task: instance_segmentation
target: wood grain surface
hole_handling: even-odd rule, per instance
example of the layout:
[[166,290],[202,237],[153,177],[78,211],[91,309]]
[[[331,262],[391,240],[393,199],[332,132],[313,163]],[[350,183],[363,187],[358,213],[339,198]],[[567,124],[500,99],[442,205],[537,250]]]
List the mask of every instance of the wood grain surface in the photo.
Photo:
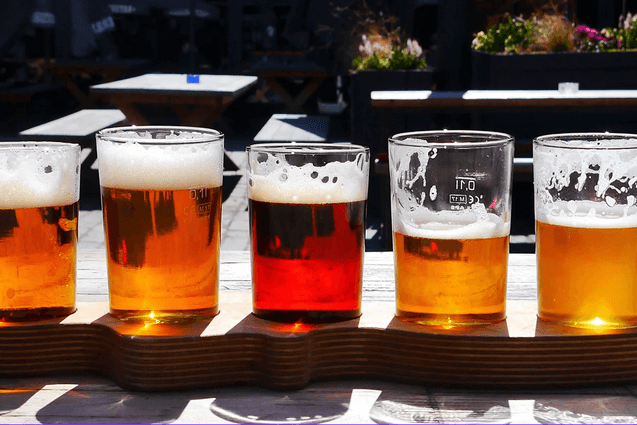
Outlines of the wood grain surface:
[[24,324],[4,324],[0,329],[0,377],[24,377],[55,373],[91,372],[106,376],[124,388],[147,391],[185,390],[199,388],[250,385],[278,389],[300,389],[315,381],[368,378],[394,382],[468,388],[525,389],[570,387],[575,388],[604,384],[630,384],[637,381],[637,333],[629,331],[599,334],[589,331],[566,330],[538,321],[535,315],[535,255],[513,254],[510,261],[507,320],[494,325],[445,329],[402,322],[394,317],[392,253],[368,253],[365,260],[363,314],[359,319],[319,325],[277,323],[259,319],[251,314],[249,254],[245,252],[223,252],[221,269],[220,314],[211,320],[179,325],[124,323],[108,315],[105,265],[103,251],[81,252],[78,275],[78,312],[63,319]]

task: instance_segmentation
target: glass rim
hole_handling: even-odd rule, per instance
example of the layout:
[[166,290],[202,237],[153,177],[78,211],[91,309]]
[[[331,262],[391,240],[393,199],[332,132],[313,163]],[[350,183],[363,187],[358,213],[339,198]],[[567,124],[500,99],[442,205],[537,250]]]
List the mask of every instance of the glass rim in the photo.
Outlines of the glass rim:
[[48,148],[52,148],[56,150],[80,150],[81,146],[77,143],[69,142],[45,141],[5,141],[0,143],[0,150],[34,150],[45,147]]
[[[118,143],[136,143],[144,145],[179,145],[198,144],[216,142],[224,140],[224,134],[217,130],[199,127],[179,126],[147,125],[149,126],[136,126],[114,127],[101,130],[96,133],[96,139]],[[178,131],[192,134],[197,133],[202,133],[200,137],[190,138],[152,139],[140,138],[134,138],[118,135],[118,133],[131,132],[133,131],[137,132],[144,131]]]
[[[515,142],[514,136],[502,132],[478,130],[427,130],[425,131],[417,131],[398,133],[388,138],[389,143],[402,146],[415,147],[421,147],[425,146],[439,148],[470,148],[487,147],[503,145]],[[463,141],[425,141],[424,138],[428,136],[431,137],[444,136],[451,137],[455,136],[462,137],[470,137],[479,140]]]
[[361,153],[370,152],[370,148],[366,146],[354,144],[346,144],[314,142],[303,142],[301,143],[291,142],[257,143],[246,146],[246,152],[259,152],[268,153],[291,154],[309,154],[307,155],[324,154],[353,153]]
[[[538,146],[568,149],[589,149],[610,150],[637,149],[637,134],[605,132],[576,132],[572,133],[558,133],[539,136],[533,139],[533,144]],[[613,143],[613,141],[617,142],[621,141],[624,143]]]

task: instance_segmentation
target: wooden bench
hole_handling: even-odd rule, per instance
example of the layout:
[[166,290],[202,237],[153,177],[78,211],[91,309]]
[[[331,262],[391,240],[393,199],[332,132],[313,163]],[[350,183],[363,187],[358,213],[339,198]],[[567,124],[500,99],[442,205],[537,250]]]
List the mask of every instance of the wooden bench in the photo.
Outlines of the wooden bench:
[[47,141],[57,141],[78,143],[82,146],[81,159],[81,196],[90,196],[99,194],[99,187],[97,161],[97,155],[94,136],[98,131],[125,122],[127,117],[118,109],[84,109],[66,116],[20,132],[20,137],[24,140]]
[[15,110],[14,115],[8,122],[14,122],[20,120],[29,123],[32,121],[27,109],[28,104],[37,96],[50,94],[60,89],[61,86],[41,83],[24,85],[6,82],[0,83],[0,102],[15,105]]
[[20,132],[20,136],[23,140],[54,141],[61,141],[78,143],[83,145],[93,141],[92,138],[100,130],[122,123],[126,120],[126,116],[118,109],[84,109],[66,116]]
[[325,142],[328,135],[330,123],[330,117],[328,116],[297,114],[274,114],[265,124],[254,138],[254,142]]

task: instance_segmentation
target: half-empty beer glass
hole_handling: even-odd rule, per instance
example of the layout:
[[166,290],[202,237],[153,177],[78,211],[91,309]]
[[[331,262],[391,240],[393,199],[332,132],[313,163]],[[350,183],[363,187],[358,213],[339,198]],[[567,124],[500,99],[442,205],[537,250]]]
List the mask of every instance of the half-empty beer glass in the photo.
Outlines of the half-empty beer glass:
[[0,142],[0,321],[26,320],[62,316],[75,312],[76,274],[76,258],[80,171],[80,146],[76,144],[47,142]]
[[110,307],[111,314],[121,319],[149,322],[171,322],[190,321],[212,317],[218,312],[218,280],[223,162],[223,134],[215,130],[183,127],[128,127],[103,130],[97,134],[98,159],[107,254]]
[[260,317],[287,322],[331,321],[359,317],[361,309],[362,276],[367,192],[370,154],[368,148],[356,145],[287,143],[283,144],[258,144],[247,147],[253,291],[253,313]]
[[637,207],[637,135],[601,133],[547,135],[536,138],[533,145],[535,198],[537,269],[538,277],[538,316],[544,320],[581,328],[606,329],[633,327],[637,325]]
[[425,131],[397,134],[389,139],[389,159],[396,288],[396,315],[401,319],[434,326],[454,326],[493,323],[504,319],[511,210],[511,191],[514,139],[507,134],[477,131]]

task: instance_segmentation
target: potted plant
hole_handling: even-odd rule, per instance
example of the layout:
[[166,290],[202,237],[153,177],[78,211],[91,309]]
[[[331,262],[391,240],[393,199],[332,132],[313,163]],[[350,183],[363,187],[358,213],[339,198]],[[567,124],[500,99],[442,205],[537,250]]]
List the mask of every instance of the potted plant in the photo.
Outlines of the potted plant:
[[380,112],[371,106],[370,93],[375,90],[395,90],[418,89],[424,90],[433,88],[432,69],[426,65],[425,52],[416,40],[409,39],[402,31],[395,16],[382,10],[377,4],[375,8],[370,8],[365,0],[360,0],[351,3],[349,7],[339,11],[346,23],[338,41],[337,61],[349,67],[350,91],[350,114],[351,136],[353,142],[370,146],[373,154],[386,151],[386,140],[381,140],[384,134],[393,131],[404,131],[408,126],[409,116],[405,114],[396,114],[392,129],[381,129],[381,119]]
[[578,82],[581,89],[637,89],[637,41],[637,17],[629,15],[620,18],[618,28],[609,28],[599,31],[582,25],[576,26],[559,15],[548,15],[534,16],[528,19],[507,17],[503,22],[477,34],[473,41],[472,58],[472,89],[557,89],[559,82],[571,81]]

